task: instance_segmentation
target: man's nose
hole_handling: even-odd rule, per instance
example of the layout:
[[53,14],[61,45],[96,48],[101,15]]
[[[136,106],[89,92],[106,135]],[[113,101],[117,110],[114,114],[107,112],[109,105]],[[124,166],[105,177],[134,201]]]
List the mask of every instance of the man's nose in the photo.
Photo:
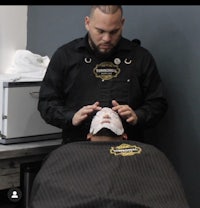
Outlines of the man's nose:
[[108,33],[106,33],[103,35],[103,39],[105,42],[109,42],[111,39],[111,35]]
[[106,114],[102,117],[105,118],[110,119],[110,118],[109,114]]

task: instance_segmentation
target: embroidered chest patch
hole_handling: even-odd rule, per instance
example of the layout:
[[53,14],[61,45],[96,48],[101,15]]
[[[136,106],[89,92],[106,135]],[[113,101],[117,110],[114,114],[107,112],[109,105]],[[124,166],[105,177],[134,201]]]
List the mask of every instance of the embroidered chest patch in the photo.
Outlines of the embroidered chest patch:
[[103,80],[109,80],[115,77],[117,77],[120,72],[120,70],[119,66],[114,64],[111,62],[103,62],[101,63],[96,65],[94,69],[93,70],[94,73],[96,78],[99,78]]

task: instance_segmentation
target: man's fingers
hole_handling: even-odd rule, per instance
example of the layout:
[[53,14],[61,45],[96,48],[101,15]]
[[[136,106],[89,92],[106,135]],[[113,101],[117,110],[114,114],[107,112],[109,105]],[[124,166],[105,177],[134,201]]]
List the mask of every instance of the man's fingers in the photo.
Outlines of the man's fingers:
[[114,107],[119,105],[119,104],[116,100],[112,100],[112,104]]

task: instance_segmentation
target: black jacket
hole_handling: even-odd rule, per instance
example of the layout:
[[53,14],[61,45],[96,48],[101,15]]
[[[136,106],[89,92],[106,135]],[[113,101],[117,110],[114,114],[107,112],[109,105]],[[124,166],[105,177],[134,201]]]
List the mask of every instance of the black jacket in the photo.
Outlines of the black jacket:
[[76,111],[86,105],[90,105],[99,100],[101,106],[112,107],[111,102],[114,99],[121,104],[127,104],[135,111],[138,117],[138,124],[134,126],[124,122],[125,128],[129,138],[138,140],[142,139],[142,133],[144,128],[154,126],[163,116],[167,109],[167,102],[164,95],[160,76],[157,69],[156,64],[151,54],[145,49],[124,38],[121,39],[115,49],[108,56],[100,56],[92,51],[88,45],[87,36],[84,38],[77,39],[57,49],[52,57],[48,67],[47,72],[41,85],[38,109],[46,122],[62,129],[64,142],[82,140],[79,138],[85,138],[89,128],[91,117],[81,125],[75,128],[72,124],[72,118]]

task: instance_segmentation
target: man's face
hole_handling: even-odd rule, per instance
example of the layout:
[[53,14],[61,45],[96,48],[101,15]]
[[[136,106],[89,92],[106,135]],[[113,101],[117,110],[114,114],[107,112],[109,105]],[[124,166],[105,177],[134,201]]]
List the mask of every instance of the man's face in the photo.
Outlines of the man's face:
[[96,113],[96,114],[93,119],[91,124],[90,133],[95,134],[100,130],[103,128],[107,128],[109,129],[117,135],[122,135],[124,131],[121,120],[118,114],[110,108],[105,107]]
[[92,17],[88,17],[88,15],[85,19],[85,26],[88,31],[90,44],[91,44],[93,48],[97,50],[101,53],[106,53],[110,52],[113,47],[115,47],[121,37],[124,20],[121,15],[121,11],[119,10],[113,14],[105,14],[98,9],[96,9],[93,14]]

